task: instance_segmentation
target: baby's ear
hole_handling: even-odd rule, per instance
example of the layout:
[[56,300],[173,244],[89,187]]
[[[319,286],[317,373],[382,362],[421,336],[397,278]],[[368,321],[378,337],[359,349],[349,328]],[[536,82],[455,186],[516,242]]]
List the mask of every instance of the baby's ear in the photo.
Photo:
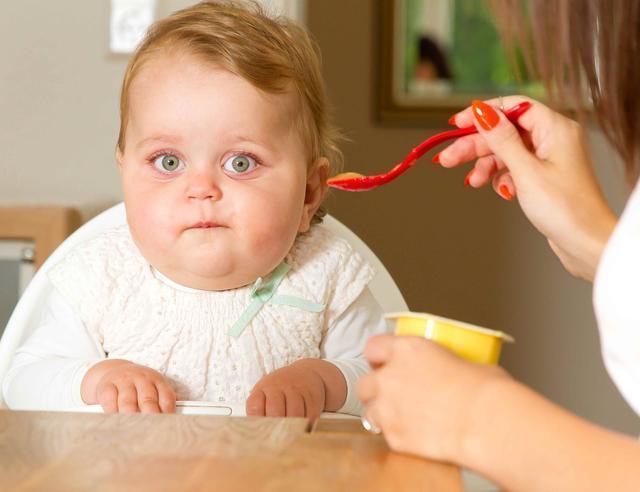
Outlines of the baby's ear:
[[116,161],[118,165],[119,170],[121,170],[123,163],[123,155],[122,151],[119,146],[116,149],[116,153],[115,155]]
[[299,228],[299,232],[305,232],[309,230],[314,215],[320,206],[328,190],[327,181],[329,173],[329,161],[323,157],[317,160],[310,168],[307,175],[306,191],[303,212]]

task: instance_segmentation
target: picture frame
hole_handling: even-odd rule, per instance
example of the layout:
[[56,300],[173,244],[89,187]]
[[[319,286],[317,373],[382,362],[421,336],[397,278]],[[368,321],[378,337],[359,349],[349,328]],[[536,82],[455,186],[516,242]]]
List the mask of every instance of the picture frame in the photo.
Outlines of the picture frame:
[[[443,125],[451,115],[469,105],[473,99],[484,99],[518,93],[544,99],[543,85],[538,81],[527,77],[525,64],[521,58],[513,60],[508,57],[486,1],[482,0],[379,0],[377,16],[378,49],[377,78],[377,118],[379,122],[394,125]],[[518,69],[514,70],[514,62]]]

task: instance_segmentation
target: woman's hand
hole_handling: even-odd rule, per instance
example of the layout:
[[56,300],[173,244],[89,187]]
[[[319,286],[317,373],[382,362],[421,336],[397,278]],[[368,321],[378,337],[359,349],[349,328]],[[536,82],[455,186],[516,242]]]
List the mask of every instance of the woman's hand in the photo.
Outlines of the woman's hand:
[[341,407],[346,397],[346,383],[339,369],[329,362],[318,359],[302,359],[287,366],[279,369],[263,377],[254,387],[246,403],[246,411],[248,416],[295,417],[306,417],[312,420],[316,420],[324,410],[335,411]]
[[532,107],[520,117],[518,123],[522,129],[521,134],[497,107],[498,101],[478,102],[451,118],[458,127],[477,126],[479,133],[461,138],[440,153],[437,158],[443,167],[454,167],[469,161],[477,161],[467,177],[466,183],[476,189],[491,183],[495,191],[506,200],[517,197],[526,216],[547,239],[567,270],[574,275],[589,280],[593,279],[600,256],[617,220],[605,200],[594,175],[582,128],[575,122],[553,111],[539,102],[520,96],[503,98],[503,105],[508,108],[526,100],[532,102]]
[[155,370],[124,360],[113,359],[100,362],[91,367],[83,379],[81,390],[83,400],[88,404],[100,404],[106,413],[120,412],[125,413],[170,413],[175,412],[176,399],[175,392],[165,377]]
[[484,390],[494,382],[510,379],[506,372],[496,366],[484,366],[465,361],[446,349],[421,337],[382,335],[371,339],[366,348],[365,355],[375,371],[361,378],[358,387],[358,395],[367,408],[365,417],[372,423],[381,428],[387,441],[392,449],[434,459],[464,463],[468,437],[467,433],[473,421],[475,405],[482,396]]
[[640,447],[637,440],[611,432],[584,421],[555,405],[514,380],[499,367],[478,365],[465,361],[439,345],[419,337],[382,335],[372,338],[364,352],[375,371],[360,379],[358,395],[367,406],[366,418],[383,430],[386,440],[392,449],[433,459],[452,462],[475,470],[507,490],[531,491],[640,490],[640,477],[637,472],[640,461]]

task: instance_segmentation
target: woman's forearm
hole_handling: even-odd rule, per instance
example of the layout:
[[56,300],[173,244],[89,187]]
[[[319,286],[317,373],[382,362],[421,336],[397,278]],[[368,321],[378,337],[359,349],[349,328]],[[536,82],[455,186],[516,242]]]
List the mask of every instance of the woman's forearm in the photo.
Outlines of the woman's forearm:
[[522,491],[557,490],[569,491],[608,490],[624,491],[629,490],[640,491],[640,443],[628,437],[600,428],[573,415],[513,380],[505,379],[491,382],[480,393],[466,432],[461,452],[464,464],[486,476],[507,489]]
[[[601,258],[605,248],[619,220],[605,203],[601,211],[601,216],[598,218],[592,217],[592,226],[591,230],[585,232],[583,236],[577,235],[582,245],[576,247],[576,257],[572,262],[578,271],[575,272],[568,268],[569,272],[578,277],[583,278],[589,282],[593,282]],[[558,255],[562,259],[562,255]]]

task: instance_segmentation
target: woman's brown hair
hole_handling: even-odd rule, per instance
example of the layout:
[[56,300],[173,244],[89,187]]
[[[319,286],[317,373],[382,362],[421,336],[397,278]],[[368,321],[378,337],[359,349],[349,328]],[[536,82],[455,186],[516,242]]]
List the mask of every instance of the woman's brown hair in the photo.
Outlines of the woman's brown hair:
[[624,160],[629,181],[635,181],[640,173],[640,99],[638,94],[640,87],[640,0],[493,0],[493,7],[508,46],[516,46],[521,49],[534,73],[544,81],[552,103],[569,98],[580,108],[583,104],[585,86],[599,122],[608,138]]

